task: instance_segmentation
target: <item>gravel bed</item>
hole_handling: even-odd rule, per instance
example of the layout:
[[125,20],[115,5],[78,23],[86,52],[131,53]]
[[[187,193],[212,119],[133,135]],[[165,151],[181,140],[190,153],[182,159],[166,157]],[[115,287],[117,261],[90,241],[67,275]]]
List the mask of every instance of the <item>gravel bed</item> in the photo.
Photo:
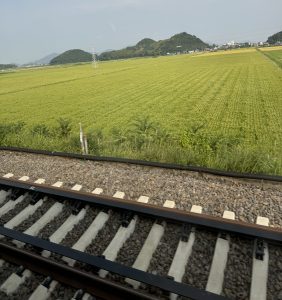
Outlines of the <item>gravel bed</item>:
[[137,220],[136,226],[134,231],[130,238],[129,238],[123,246],[118,255],[116,261],[130,267],[131,266],[132,266],[140,251],[147,237],[154,222],[154,220],[140,217]]
[[[26,278],[25,282],[21,285],[18,291],[14,293],[15,295],[15,299],[28,299],[37,287],[39,285],[45,280],[46,276],[38,274],[32,273],[32,274],[30,277]],[[19,297],[19,291],[20,293],[20,298]]]
[[46,213],[49,208],[55,203],[55,200],[51,199],[52,198],[47,198],[40,207],[36,210],[34,214],[30,217],[25,220],[20,224],[15,229],[19,231],[24,231],[34,224],[40,217]]
[[40,238],[48,240],[49,237],[60,227],[71,214],[72,213],[72,209],[71,206],[66,203],[65,204],[61,213],[57,216],[41,230],[38,236]]
[[50,157],[42,155],[4,151],[0,151],[0,176],[10,172],[17,178],[24,175],[34,178],[45,178],[47,184],[52,184],[59,180],[63,181],[66,187],[70,187],[77,183],[82,184],[85,191],[91,191],[97,187],[103,188],[105,194],[111,195],[118,190],[125,192],[127,199],[137,200],[140,195],[149,196],[151,204],[162,205],[166,199],[174,200],[178,209],[190,210],[193,204],[202,206],[205,213],[221,216],[224,210],[233,210],[239,220],[254,222],[258,215],[269,217],[271,225],[282,227],[282,184],[268,183],[257,181],[238,180],[224,177],[214,176],[193,172],[117,163],[87,161],[76,159],[57,157]]
[[89,208],[86,213],[85,216],[78,224],[74,226],[73,230],[68,233],[61,243],[61,245],[68,247],[72,247],[74,243],[78,240],[91,224],[92,223],[99,212],[99,210],[94,208]]
[[149,267],[148,272],[157,274],[163,276],[167,275],[174,256],[179,242],[180,238],[181,227],[179,225],[171,224],[166,224],[164,234],[160,241],[156,250],[153,256]]
[[[147,237],[154,222],[154,220],[141,217],[138,217],[134,231],[130,238],[128,239],[121,249],[117,257],[116,262],[120,263],[126,266],[131,267],[135,261]],[[124,278],[116,274],[109,273],[106,277],[116,282],[118,282],[129,287],[132,287],[124,281]]]
[[24,209],[30,203],[30,199],[27,195],[24,200],[16,205],[15,208],[6,213],[5,215],[1,216],[0,220],[1,226],[10,220]]
[[110,211],[109,214],[109,219],[105,225],[99,232],[96,237],[94,241],[87,247],[85,252],[96,256],[102,255],[104,251],[114,237],[118,229],[121,224],[121,215],[117,213]]
[[267,288],[268,292],[267,299],[270,300],[282,300],[282,251],[281,247],[272,245],[269,245],[269,262],[268,283]]
[[190,256],[188,261],[183,279],[183,283],[186,283],[200,289],[205,289],[207,283],[214,252],[217,236],[216,234],[202,230],[196,230],[195,236],[195,240],[193,245],[192,252]]
[[72,299],[77,290],[77,289],[59,283],[51,294],[48,300],[67,300]]
[[245,300],[249,299],[249,293],[251,284],[252,268],[253,253],[254,245],[254,241],[231,236],[230,241],[230,248],[226,267],[225,272],[222,294],[230,299],[240,299]]

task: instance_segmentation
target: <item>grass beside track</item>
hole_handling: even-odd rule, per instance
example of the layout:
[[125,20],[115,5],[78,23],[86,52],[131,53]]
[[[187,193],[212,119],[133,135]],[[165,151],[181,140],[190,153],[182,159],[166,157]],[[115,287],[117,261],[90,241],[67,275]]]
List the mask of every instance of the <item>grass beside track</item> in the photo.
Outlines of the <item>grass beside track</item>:
[[[199,165],[243,172],[262,172],[282,175],[282,70],[268,58],[281,62],[281,50],[263,49],[263,53],[254,49],[235,50],[206,54],[137,59],[99,63],[99,67],[95,70],[88,64],[69,66],[48,67],[40,69],[24,70],[0,75],[0,145],[17,146],[51,150],[80,152],[78,123],[82,122],[85,130],[88,134],[89,146],[91,154],[118,156]],[[58,118],[69,119],[69,130],[64,131],[64,124],[57,122]]]

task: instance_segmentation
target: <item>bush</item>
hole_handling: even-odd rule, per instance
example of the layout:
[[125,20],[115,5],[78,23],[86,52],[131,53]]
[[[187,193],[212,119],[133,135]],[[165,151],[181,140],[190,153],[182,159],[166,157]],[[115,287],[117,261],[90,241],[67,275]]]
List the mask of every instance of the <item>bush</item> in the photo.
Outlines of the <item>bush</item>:
[[71,122],[69,119],[60,118],[57,120],[58,124],[58,135],[65,138],[69,136],[71,132],[72,129]]
[[49,137],[51,135],[50,132],[49,128],[44,124],[37,124],[36,126],[35,124],[31,130],[31,134],[34,135],[32,136],[39,135],[46,137]]

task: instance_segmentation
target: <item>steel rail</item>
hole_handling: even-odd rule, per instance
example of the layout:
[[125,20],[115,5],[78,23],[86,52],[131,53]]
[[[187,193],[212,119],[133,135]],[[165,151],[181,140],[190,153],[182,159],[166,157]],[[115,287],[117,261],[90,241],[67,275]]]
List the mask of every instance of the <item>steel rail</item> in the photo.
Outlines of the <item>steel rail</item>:
[[279,228],[268,227],[250,223],[226,219],[202,214],[198,214],[176,209],[167,208],[154,205],[140,203],[136,201],[119,199],[113,197],[98,195],[82,192],[72,191],[60,188],[52,187],[40,184],[30,183],[12,179],[0,178],[0,185],[8,187],[19,188],[28,191],[42,193],[54,198],[78,200],[83,202],[86,204],[94,205],[121,210],[131,211],[132,212],[155,218],[161,218],[179,223],[186,223],[221,232],[226,232],[250,237],[254,239],[257,238],[264,239],[271,243],[282,243],[282,230]]
[[157,300],[157,297],[150,296],[134,290],[101,278],[92,274],[54,261],[33,253],[0,242],[0,257],[6,261],[15,264],[24,266],[25,268],[37,273],[47,276],[49,276],[53,279],[72,287],[83,290],[101,299],[110,300],[136,299],[139,300]]
[[146,161],[142,160],[132,159],[113,157],[95,156],[91,155],[85,155],[73,153],[61,152],[42,150],[14,147],[7,147],[1,146],[0,150],[8,151],[21,152],[36,154],[40,154],[50,156],[55,156],[80,159],[94,161],[113,162],[131,164],[153,167],[156,167],[170,169],[183,170],[204,173],[219,176],[247,179],[262,180],[278,182],[282,182],[282,176],[271,175],[263,174],[259,174],[243,173],[227,171],[222,170],[203,167],[188,165],[183,165],[166,163]]
[[40,249],[44,249],[53,253],[68,257],[77,261],[84,263],[93,267],[96,269],[103,269],[126,278],[130,278],[143,283],[154,286],[166,291],[196,300],[219,300],[226,299],[225,297],[208,292],[167,278],[142,271],[129,267],[123,265],[112,261],[70,248],[45,240],[22,233],[17,231],[0,226],[0,234],[12,239],[14,239],[33,246]]

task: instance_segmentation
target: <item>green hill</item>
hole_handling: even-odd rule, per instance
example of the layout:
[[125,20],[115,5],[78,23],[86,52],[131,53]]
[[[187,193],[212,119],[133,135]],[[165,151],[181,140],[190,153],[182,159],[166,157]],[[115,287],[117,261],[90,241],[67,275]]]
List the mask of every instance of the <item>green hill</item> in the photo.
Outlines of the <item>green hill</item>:
[[282,31],[279,32],[269,37],[267,41],[269,44],[274,44],[278,42],[282,43]]
[[50,65],[65,64],[69,63],[88,62],[92,60],[92,55],[89,53],[79,49],[72,49],[74,50],[69,50],[57,56],[50,61]]
[[134,46],[128,47],[120,50],[110,51],[102,53],[99,57],[100,60],[106,60],[127,58],[147,56],[165,55],[169,53],[185,52],[193,50],[202,50],[210,46],[205,43],[194,35],[191,35],[185,32],[182,33],[177,34],[168,39],[157,41],[147,38],[141,40]]

